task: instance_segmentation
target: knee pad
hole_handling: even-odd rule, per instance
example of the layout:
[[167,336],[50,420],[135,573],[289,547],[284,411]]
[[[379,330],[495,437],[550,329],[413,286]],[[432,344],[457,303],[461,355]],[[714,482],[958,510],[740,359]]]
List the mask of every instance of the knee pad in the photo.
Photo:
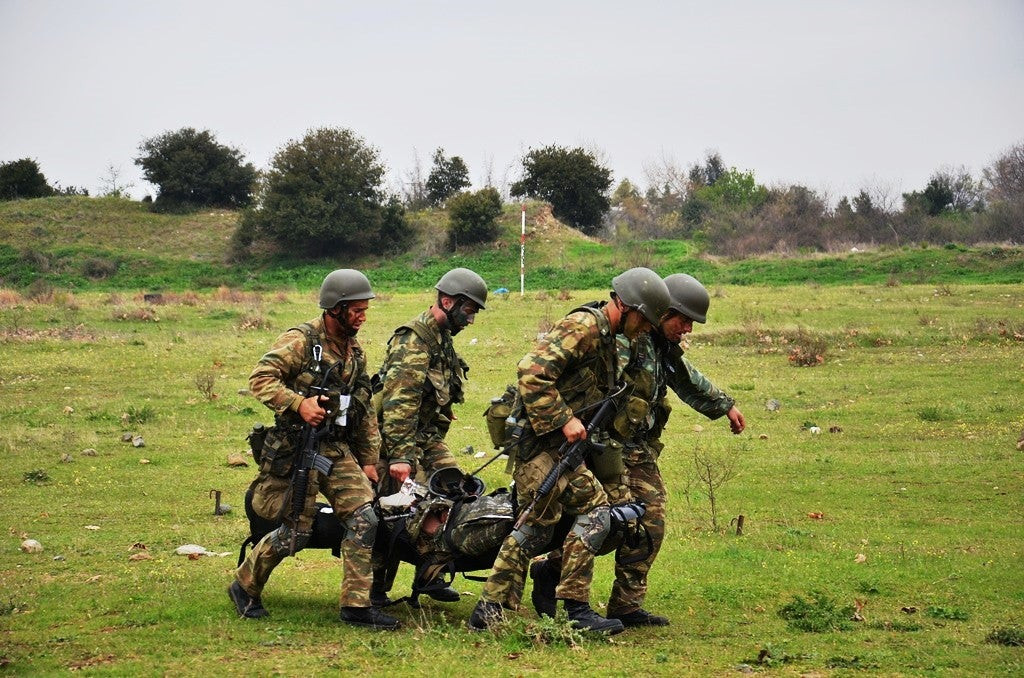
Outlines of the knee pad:
[[513,531],[511,535],[519,545],[523,552],[532,557],[539,554],[549,543],[553,535],[553,526],[541,527],[528,524],[524,524],[521,528]]
[[295,533],[293,529],[286,524],[282,524],[269,535],[269,543],[275,555],[283,557],[289,555],[291,541],[293,533],[295,534],[295,552],[302,550],[308,543],[311,536],[307,533]]
[[601,506],[585,514],[578,515],[575,519],[571,531],[578,536],[590,552],[596,553],[610,532],[611,518],[609,506]]
[[374,545],[379,520],[372,504],[368,503],[360,507],[347,518],[343,522],[346,532],[344,539],[353,542],[362,547],[369,548]]

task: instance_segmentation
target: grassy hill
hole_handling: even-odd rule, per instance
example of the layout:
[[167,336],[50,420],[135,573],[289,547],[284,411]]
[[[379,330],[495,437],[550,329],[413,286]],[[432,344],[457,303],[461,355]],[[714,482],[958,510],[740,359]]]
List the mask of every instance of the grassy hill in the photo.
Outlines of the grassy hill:
[[[209,210],[186,215],[153,214],[143,204],[124,200],[75,197],[60,197],[0,203],[0,287],[26,288],[32,285],[80,290],[169,290],[208,289],[224,285],[248,289],[315,288],[326,270],[344,265],[364,269],[376,286],[387,291],[412,291],[427,288],[446,270],[459,264],[481,272],[492,288],[519,288],[520,206],[508,205],[502,218],[502,235],[493,243],[453,254],[445,249],[445,212],[432,209],[408,215],[418,239],[413,250],[395,258],[370,257],[301,262],[271,252],[245,263],[229,263],[229,244],[239,216],[235,211]],[[889,283],[1016,283],[1024,277],[1024,248],[906,247],[834,255],[768,256],[736,260],[703,256],[689,242],[669,240],[605,243],[582,235],[556,221],[543,203],[527,205],[527,287],[531,290],[601,288],[620,270],[642,264],[664,273],[690,271],[709,285]]]

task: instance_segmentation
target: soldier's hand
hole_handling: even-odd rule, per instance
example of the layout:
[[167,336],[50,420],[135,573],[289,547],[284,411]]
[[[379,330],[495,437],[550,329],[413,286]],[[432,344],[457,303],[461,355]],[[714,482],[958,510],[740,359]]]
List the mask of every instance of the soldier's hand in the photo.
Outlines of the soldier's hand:
[[734,406],[728,411],[727,416],[729,420],[732,433],[737,434],[741,433],[745,428],[745,419],[744,417],[737,407]]
[[363,472],[372,483],[377,483],[379,479],[376,467],[375,465],[363,465],[362,468]]
[[389,466],[389,473],[390,477],[400,484],[404,482],[410,475],[411,471],[411,466],[406,463],[397,463]]
[[586,429],[578,417],[573,416],[562,428],[562,432],[566,439],[571,443],[580,440],[585,440],[587,436]]
[[321,403],[330,399],[325,396],[312,396],[304,399],[300,404],[298,411],[301,418],[307,423],[313,426],[319,426],[323,421],[327,415],[327,411],[322,407]]

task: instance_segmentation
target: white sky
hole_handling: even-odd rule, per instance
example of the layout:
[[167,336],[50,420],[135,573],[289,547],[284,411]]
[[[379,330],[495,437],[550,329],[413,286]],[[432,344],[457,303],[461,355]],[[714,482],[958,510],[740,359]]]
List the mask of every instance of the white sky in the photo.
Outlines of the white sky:
[[261,169],[280,146],[316,126],[348,126],[380,150],[394,186],[411,170],[416,151],[426,172],[435,147],[464,158],[477,185],[490,165],[495,181],[516,179],[523,151],[553,143],[599,149],[616,182],[624,178],[646,187],[645,168],[666,159],[684,168],[716,149],[727,165],[754,172],[761,184],[802,183],[837,198],[865,187],[889,186],[895,193],[922,188],[936,168],[964,165],[977,175],[999,153],[1024,139],[1024,2],[1016,0],[666,2],[536,1],[245,1],[0,0],[0,161],[36,158],[50,182],[85,187],[95,194],[112,164],[137,197],[151,191],[132,162],[142,139],[186,126],[213,130],[219,142],[239,148]]

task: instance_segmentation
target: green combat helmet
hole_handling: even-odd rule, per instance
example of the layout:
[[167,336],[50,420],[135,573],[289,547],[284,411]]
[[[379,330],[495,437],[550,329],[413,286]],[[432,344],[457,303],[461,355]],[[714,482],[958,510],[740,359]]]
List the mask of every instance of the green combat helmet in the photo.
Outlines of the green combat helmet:
[[705,287],[694,277],[683,273],[668,275],[664,280],[669,291],[671,299],[669,308],[698,323],[705,323],[710,301],[709,294]]
[[472,270],[465,268],[455,268],[444,274],[435,285],[435,289],[442,293],[453,297],[464,296],[476,303],[480,310],[484,310],[488,290],[483,278]]
[[617,296],[626,306],[634,308],[638,311],[654,326],[658,326],[662,315],[668,310],[671,299],[669,291],[664,281],[653,271],[644,267],[636,267],[628,270],[615,277],[612,282],[612,288]]
[[338,303],[346,303],[357,300],[367,300],[375,298],[369,281],[363,273],[353,269],[338,269],[327,275],[322,283],[319,294],[319,307],[325,310],[333,309]]

